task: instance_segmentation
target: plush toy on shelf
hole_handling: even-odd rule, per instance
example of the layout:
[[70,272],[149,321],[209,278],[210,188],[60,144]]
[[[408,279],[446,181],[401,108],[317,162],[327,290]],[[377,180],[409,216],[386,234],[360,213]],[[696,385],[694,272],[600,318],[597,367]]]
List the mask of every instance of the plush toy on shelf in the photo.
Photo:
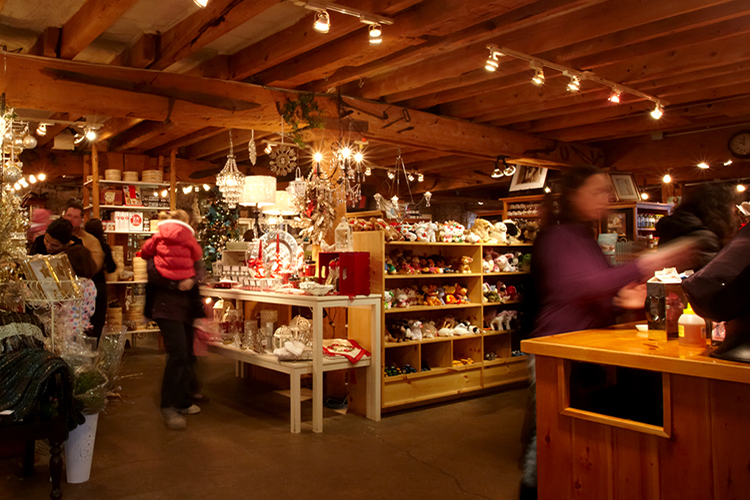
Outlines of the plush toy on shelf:
[[507,244],[507,226],[502,222],[497,221],[494,225],[490,226],[489,230],[489,234],[490,242],[494,244]]
[[438,336],[443,337],[448,337],[453,336],[454,328],[456,324],[455,319],[451,316],[446,316],[442,321],[441,327],[438,331]]
[[459,303],[455,294],[456,292],[456,286],[452,285],[447,285],[443,287],[445,294],[444,300],[446,305],[455,304]]
[[462,304],[471,303],[467,296],[468,290],[464,287],[457,283],[455,285],[455,291],[454,295],[458,304]]
[[472,258],[468,256],[462,256],[460,261],[460,265],[459,270],[462,273],[471,273],[470,263],[474,261],[473,260]]
[[489,228],[493,226],[491,224],[488,220],[480,218],[476,218],[474,222],[470,231],[474,234],[478,236],[481,241],[485,243],[497,243],[491,241],[489,233]]
[[389,309],[393,308],[394,295],[392,291],[387,289],[384,293],[384,309],[388,310]]
[[418,341],[422,340],[423,336],[422,327],[423,325],[421,321],[417,320],[414,320],[409,323],[409,330],[411,331],[412,339]]

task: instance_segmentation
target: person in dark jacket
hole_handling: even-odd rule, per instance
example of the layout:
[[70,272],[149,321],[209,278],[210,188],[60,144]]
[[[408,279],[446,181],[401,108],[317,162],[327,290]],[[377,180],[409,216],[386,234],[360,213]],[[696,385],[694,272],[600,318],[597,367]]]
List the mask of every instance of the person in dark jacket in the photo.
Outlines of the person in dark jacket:
[[83,246],[82,241],[73,235],[73,227],[71,223],[65,219],[59,218],[49,224],[44,234],[36,238],[29,252],[30,255],[53,255],[63,252],[67,254],[74,272],[77,276],[85,278],[92,278],[95,272],[96,266],[91,254],[85,246]]
[[699,254],[692,268],[696,271],[705,266],[732,238],[736,233],[739,223],[735,208],[736,191],[732,187],[722,184],[702,184],[691,191],[671,215],[662,218],[657,224],[655,234],[659,239],[659,245],[668,243],[680,237],[689,236],[697,238],[699,247]]
[[101,220],[97,218],[93,218],[85,223],[84,227],[85,231],[95,237],[99,242],[104,253],[104,265],[92,278],[97,290],[97,294],[95,312],[91,319],[92,328],[86,335],[98,338],[100,337],[106,321],[106,312],[108,300],[105,272],[110,273],[116,271],[116,264],[113,259],[111,249],[106,240]]

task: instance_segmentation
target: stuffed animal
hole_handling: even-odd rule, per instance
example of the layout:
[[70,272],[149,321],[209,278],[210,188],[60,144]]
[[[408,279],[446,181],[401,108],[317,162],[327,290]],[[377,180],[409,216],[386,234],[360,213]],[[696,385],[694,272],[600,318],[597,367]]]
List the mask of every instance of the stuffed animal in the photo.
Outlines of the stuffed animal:
[[443,319],[441,327],[438,331],[438,336],[443,337],[448,337],[453,336],[453,330],[456,323],[454,318],[450,316]]
[[391,275],[393,274],[397,274],[397,270],[391,257],[387,256],[386,258],[385,256],[385,267],[386,273]]
[[455,292],[455,296],[458,304],[464,304],[470,302],[467,296],[467,288],[464,287],[457,283],[455,286],[456,291]]
[[389,309],[393,308],[394,295],[392,291],[387,289],[384,293],[384,309],[388,310]]
[[461,273],[470,273],[472,272],[469,264],[474,261],[471,257],[467,256],[462,256],[461,259],[460,263],[459,270]]
[[480,242],[481,242],[481,238],[479,236],[467,229],[467,230],[464,231],[464,236],[463,240],[468,243],[472,244],[476,244]]
[[460,336],[469,334],[469,330],[467,326],[467,325],[462,322],[456,325],[453,329],[453,335]]
[[527,221],[523,229],[521,234],[521,238],[524,242],[529,243],[533,243],[535,240],[539,231],[539,226],[538,222],[534,221]]
[[394,290],[395,307],[400,308],[405,308],[409,306],[408,299],[408,295],[406,291],[407,290],[399,289]]
[[422,328],[423,338],[435,338],[438,334],[438,330],[433,320],[423,323]]
[[498,331],[502,331],[503,329],[503,313],[501,313],[497,315],[490,321],[490,328],[493,330]]
[[477,235],[482,242],[489,243],[497,243],[496,241],[492,242],[490,238],[489,229],[492,225],[488,220],[480,218],[476,218],[474,222],[471,229],[472,233]]
[[421,288],[425,295],[425,301],[426,305],[431,306],[438,306],[443,304],[438,297],[438,293],[436,285],[430,285],[429,287],[425,285]]
[[507,254],[505,255],[499,255],[495,257],[494,261],[498,270],[497,272],[514,272],[515,270],[509,263]]
[[437,236],[438,226],[437,224],[433,222],[428,222],[430,223],[426,223],[426,227],[427,241],[430,242],[436,242],[437,240]]
[[482,263],[482,271],[485,273],[489,273],[493,272],[494,266],[493,256],[491,252],[485,252]]
[[445,304],[457,304],[458,302],[455,294],[456,292],[456,287],[453,285],[447,285],[443,287],[445,292],[445,296],[444,298]]
[[502,222],[497,222],[488,229],[490,243],[499,244],[507,244],[507,229],[506,225]]
[[423,337],[422,326],[422,322],[417,320],[409,322],[409,329],[411,332],[413,340],[420,341]]
[[517,226],[515,222],[509,219],[501,222],[506,226],[507,232],[507,240],[508,244],[516,245],[522,242],[519,239],[520,233]]

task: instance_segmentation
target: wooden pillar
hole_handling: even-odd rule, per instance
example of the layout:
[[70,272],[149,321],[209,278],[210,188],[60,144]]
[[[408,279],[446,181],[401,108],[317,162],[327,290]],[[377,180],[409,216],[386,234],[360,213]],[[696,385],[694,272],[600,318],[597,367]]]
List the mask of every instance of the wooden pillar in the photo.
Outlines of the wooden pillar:
[[99,164],[98,149],[96,143],[92,141],[91,150],[92,180],[92,184],[93,218],[100,218],[99,173]]
[[176,155],[177,151],[174,147],[170,152],[170,208],[173,212],[176,208]]
[[[83,182],[85,183],[87,178],[91,173],[91,158],[87,156],[82,156],[83,168]],[[91,192],[84,186],[82,194],[82,202],[84,207],[91,205],[91,194],[93,191],[93,180],[92,183],[92,190]],[[48,178],[52,178],[51,173]],[[97,183],[98,185],[98,178]]]

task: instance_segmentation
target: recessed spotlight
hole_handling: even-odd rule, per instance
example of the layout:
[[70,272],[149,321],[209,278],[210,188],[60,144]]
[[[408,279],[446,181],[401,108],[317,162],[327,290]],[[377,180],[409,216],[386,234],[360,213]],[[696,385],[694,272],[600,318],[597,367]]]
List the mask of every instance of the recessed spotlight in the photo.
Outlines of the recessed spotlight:
[[649,197],[648,193],[644,192],[642,192],[641,195],[640,194],[642,200],[648,200],[649,198]]
[[746,190],[746,186],[743,184],[738,184],[736,187],[737,191],[740,192],[744,192]]
[[616,90],[613,90],[613,91],[608,99],[611,103],[619,104],[621,100],[621,92]]
[[650,113],[651,117],[657,120],[661,118],[663,115],[663,110],[662,106],[658,103],[656,103],[654,108]]
[[662,179],[664,183],[670,183],[672,180],[671,175],[669,174],[665,174]]

